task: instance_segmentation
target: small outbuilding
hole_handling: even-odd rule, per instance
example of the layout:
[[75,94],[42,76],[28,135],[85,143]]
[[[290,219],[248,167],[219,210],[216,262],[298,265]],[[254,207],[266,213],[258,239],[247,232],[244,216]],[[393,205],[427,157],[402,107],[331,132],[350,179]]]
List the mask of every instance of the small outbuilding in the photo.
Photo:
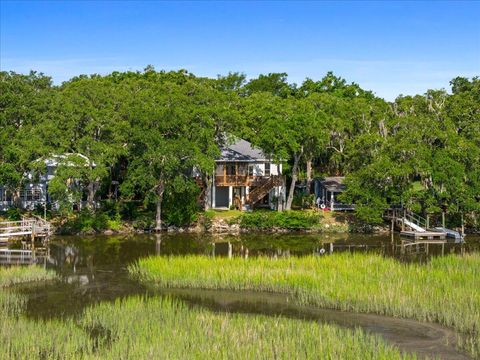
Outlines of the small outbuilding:
[[314,184],[314,188],[316,201],[317,205],[323,208],[328,209],[332,211],[349,211],[354,210],[354,204],[345,204],[341,202],[338,198],[340,194],[346,190],[346,187],[344,183],[345,177],[339,176],[333,176],[317,179],[315,179]]

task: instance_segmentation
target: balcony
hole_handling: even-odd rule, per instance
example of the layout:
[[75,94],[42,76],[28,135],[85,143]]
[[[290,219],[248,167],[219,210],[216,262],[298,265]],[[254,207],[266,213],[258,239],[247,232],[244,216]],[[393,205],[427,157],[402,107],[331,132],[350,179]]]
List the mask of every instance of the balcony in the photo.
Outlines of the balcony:
[[237,175],[215,175],[215,185],[218,186],[256,186],[262,183],[262,182],[269,177],[259,176]]
[[278,175],[263,176],[233,175],[215,175],[215,185],[218,186],[260,186],[270,179],[273,179],[275,186],[283,185],[283,177]]

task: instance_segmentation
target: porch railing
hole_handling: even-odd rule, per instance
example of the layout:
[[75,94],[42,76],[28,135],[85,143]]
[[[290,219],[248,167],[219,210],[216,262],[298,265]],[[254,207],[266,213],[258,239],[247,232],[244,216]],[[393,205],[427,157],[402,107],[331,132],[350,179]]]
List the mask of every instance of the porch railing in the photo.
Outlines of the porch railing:
[[258,186],[265,182],[271,176],[260,176],[238,175],[215,175],[215,185],[220,186]]

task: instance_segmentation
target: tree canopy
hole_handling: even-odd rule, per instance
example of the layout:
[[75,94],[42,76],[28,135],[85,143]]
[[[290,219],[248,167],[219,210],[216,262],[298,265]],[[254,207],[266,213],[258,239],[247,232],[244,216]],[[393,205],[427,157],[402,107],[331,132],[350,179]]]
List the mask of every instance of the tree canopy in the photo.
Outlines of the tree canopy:
[[[451,82],[451,94],[444,90],[428,90],[423,94],[398,97],[394,102],[387,102],[373,93],[330,72],[319,80],[306,79],[301,85],[289,83],[287,73],[268,73],[247,81],[245,74],[232,73],[214,78],[197,77],[185,70],[166,72],[147,66],[143,72],[116,72],[106,75],[81,75],[55,87],[48,76],[34,72],[25,75],[8,72],[0,72],[0,181],[18,194],[25,181],[25,174],[32,169],[40,171],[43,163],[36,160],[64,153],[85,155],[89,162],[83,166],[60,166],[50,191],[57,197],[85,198],[92,208],[98,198],[112,198],[112,183],[119,184],[118,201],[134,201],[156,210],[156,228],[163,223],[187,223],[193,219],[200,190],[191,175],[194,168],[201,173],[205,185],[214,169],[214,161],[227,134],[245,138],[275,159],[285,163],[290,183],[286,207],[290,209],[297,180],[311,181],[313,176],[346,175],[347,190],[342,199],[356,204],[358,217],[373,223],[381,221],[383,210],[393,204],[401,204],[425,215],[443,211],[453,215],[465,214],[474,225],[480,212],[480,78],[455,77]],[[70,179],[81,182],[88,191],[84,194],[75,193]]]

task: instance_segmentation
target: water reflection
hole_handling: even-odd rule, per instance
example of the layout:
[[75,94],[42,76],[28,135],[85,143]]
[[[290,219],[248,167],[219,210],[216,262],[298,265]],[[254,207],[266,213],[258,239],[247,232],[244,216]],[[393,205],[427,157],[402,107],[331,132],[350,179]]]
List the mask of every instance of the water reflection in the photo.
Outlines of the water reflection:
[[[44,318],[74,316],[81,314],[84,308],[102,301],[111,301],[133,295],[159,296],[128,277],[127,266],[140,258],[151,255],[166,256],[175,256],[191,254],[247,258],[253,256],[283,257],[308,255],[327,256],[332,253],[343,252],[379,253],[388,256],[393,256],[403,261],[427,261],[429,257],[443,254],[454,253],[480,251],[480,238],[468,238],[465,245],[447,243],[442,245],[424,244],[409,245],[397,236],[382,235],[337,234],[251,234],[216,236],[200,234],[164,234],[154,235],[94,236],[83,237],[73,236],[52,238],[42,261],[45,267],[55,269],[60,277],[59,281],[51,283],[18,286],[14,290],[28,295],[26,315],[33,318]],[[240,293],[235,295],[229,305],[231,311],[242,311],[243,306],[250,312],[262,312],[280,315],[289,315],[291,311],[300,311],[287,302],[281,307],[276,303],[268,308],[251,299],[237,299]],[[406,337],[399,337],[398,329],[394,331],[389,324],[375,325],[371,318],[359,318],[354,325],[379,333],[388,339],[392,333],[401,341]],[[196,293],[176,294],[181,298],[190,300],[203,307],[212,302],[220,309],[225,306],[217,303],[225,297],[216,293],[206,297],[192,290]],[[326,311],[320,316],[321,310],[317,309],[314,318],[324,321],[331,316],[335,322],[339,314]],[[410,350],[416,347],[421,353],[421,346],[412,342]],[[354,315],[342,317],[346,321]],[[421,345],[428,347],[433,343]]]
[[419,244],[405,246],[406,242],[398,237],[375,235],[351,235],[249,234],[238,236],[212,236],[185,234],[154,235],[69,237],[57,237],[52,239],[41,263],[46,267],[55,269],[60,277],[59,283],[40,285],[41,288],[27,290],[31,299],[28,309],[35,316],[53,316],[74,314],[80,312],[86,305],[105,300],[146,292],[145,288],[129,279],[127,271],[127,266],[138,259],[149,255],[172,256],[199,254],[210,256],[239,257],[266,256],[274,258],[305,255],[328,256],[333,253],[346,252],[378,253],[387,256],[393,256],[404,261],[424,262],[434,255],[478,251],[478,239],[464,245],[456,244]]
[[[312,255],[325,256],[332,253],[343,252],[377,253],[386,256],[391,256],[403,261],[425,262],[432,256],[436,256],[453,253],[460,254],[467,252],[480,251],[480,237],[469,237],[464,245],[451,242],[433,241],[412,241],[403,239],[396,235],[329,234],[249,234],[216,236],[201,234],[152,234],[148,235],[87,236],[76,236],[54,237],[46,248],[38,248],[30,260],[54,268],[61,274],[76,273],[78,268],[95,269],[99,267],[120,268],[141,257],[152,255],[172,256],[194,254],[200,254],[209,256],[244,257],[257,256],[278,257]],[[7,257],[0,259],[5,263]]]

